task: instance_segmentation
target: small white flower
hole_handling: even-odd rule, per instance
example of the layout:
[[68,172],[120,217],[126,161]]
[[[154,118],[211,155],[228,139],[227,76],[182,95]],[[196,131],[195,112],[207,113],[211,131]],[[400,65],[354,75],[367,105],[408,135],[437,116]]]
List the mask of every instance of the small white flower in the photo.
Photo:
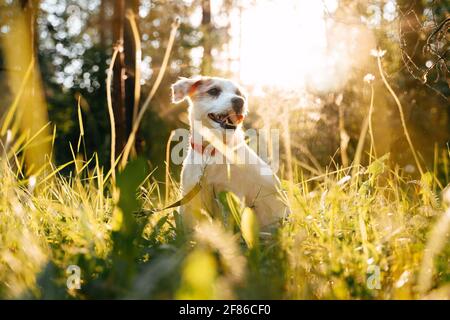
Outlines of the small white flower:
[[29,177],[28,186],[28,190],[29,188],[30,193],[32,193],[36,185],[36,177],[33,175]]
[[326,198],[328,191],[329,190],[325,190],[322,194],[320,200],[320,206],[323,211],[327,210],[326,209]]
[[317,196],[317,191],[312,191],[308,193],[307,197],[311,199]]
[[396,282],[395,287],[398,288],[402,287],[405,284],[409,281],[410,272],[408,271],[404,271],[401,275],[398,281]]
[[370,54],[375,57],[381,57],[379,58],[383,57],[386,52],[386,50],[376,49],[371,49]]
[[4,146],[5,151],[8,150],[13,138],[12,135],[12,131],[9,129],[8,128],[6,135],[5,148]]
[[338,186],[344,185],[345,183],[351,179],[351,176],[349,175],[346,176],[340,179],[337,183]]
[[9,145],[12,141],[12,132],[9,128],[7,131],[6,138],[6,144]]
[[366,82],[370,84],[371,82],[375,80],[375,76],[373,74],[369,73],[367,73],[364,77],[363,79],[365,83]]
[[415,166],[411,164],[407,164],[404,168],[404,171],[407,173],[414,173],[416,171]]

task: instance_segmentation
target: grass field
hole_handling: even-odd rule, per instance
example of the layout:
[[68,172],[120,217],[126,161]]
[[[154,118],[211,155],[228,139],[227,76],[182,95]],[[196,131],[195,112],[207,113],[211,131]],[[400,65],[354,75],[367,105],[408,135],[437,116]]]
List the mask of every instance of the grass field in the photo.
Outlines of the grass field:
[[[264,1],[181,1],[8,1],[0,3],[0,86],[4,103],[0,106],[0,299],[450,299],[450,175],[448,49],[449,14],[447,1]],[[291,213],[274,232],[261,232],[254,212],[229,191],[218,193],[222,217],[213,217],[205,210],[195,229],[187,233],[177,208],[156,211],[180,199],[179,179],[168,156],[175,127],[186,126],[194,111],[175,107],[170,103],[171,86],[181,76],[192,76],[216,74],[239,80],[250,91],[251,111],[245,126],[277,130],[276,138],[268,137],[266,141],[280,143],[268,153],[280,159],[279,176],[290,201]],[[192,81],[183,94],[187,100],[200,88],[198,96],[208,95],[199,108],[206,114],[206,102],[212,101],[209,112],[216,112],[216,104],[231,109],[236,98],[244,98],[244,93],[227,87],[203,87],[206,82]]]
[[[22,177],[20,157],[13,156],[2,157],[0,175],[0,298],[68,298],[83,299],[96,298],[193,299],[228,298],[333,299],[387,299],[450,298],[450,248],[448,237],[450,227],[449,190],[446,194],[441,189],[449,182],[448,153],[436,160],[436,171],[442,174],[437,180],[434,173],[425,173],[420,180],[407,179],[399,169],[389,169],[387,155],[371,162],[368,167],[336,169],[320,176],[304,178],[301,169],[294,170],[294,183],[283,182],[291,192],[292,214],[276,233],[259,235],[253,212],[242,207],[238,200],[230,194],[222,196],[225,214],[233,213],[240,222],[225,228],[221,223],[206,216],[192,235],[184,234],[176,209],[141,217],[134,214],[137,210],[164,206],[160,189],[166,187],[154,181],[146,169],[146,161],[140,159],[131,161],[112,184],[110,173],[103,172],[95,156],[88,161],[76,156],[74,162],[58,168],[47,168],[39,179]],[[173,201],[179,197],[177,184],[172,184],[168,201]],[[69,176],[59,175],[62,167],[73,170]],[[78,269],[81,279],[79,287],[75,276]]]

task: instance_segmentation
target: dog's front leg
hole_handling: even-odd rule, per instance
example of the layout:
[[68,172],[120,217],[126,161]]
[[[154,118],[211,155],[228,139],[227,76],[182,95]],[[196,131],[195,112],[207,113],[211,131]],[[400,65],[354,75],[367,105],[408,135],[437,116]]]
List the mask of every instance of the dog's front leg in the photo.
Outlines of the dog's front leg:
[[204,172],[204,166],[198,164],[184,163],[181,176],[181,184],[183,197],[200,183],[200,191],[195,196],[182,206],[180,208],[180,213],[183,220],[183,224],[185,231],[190,232],[200,220],[208,216],[212,206],[213,192],[211,187],[205,179]]

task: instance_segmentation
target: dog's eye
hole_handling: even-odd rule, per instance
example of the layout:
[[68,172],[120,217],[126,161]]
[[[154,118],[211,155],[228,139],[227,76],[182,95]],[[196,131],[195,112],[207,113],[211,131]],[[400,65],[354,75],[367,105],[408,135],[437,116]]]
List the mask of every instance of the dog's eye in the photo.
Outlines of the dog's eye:
[[221,92],[221,90],[219,88],[215,87],[210,89],[207,92],[209,95],[217,97],[215,96],[218,96]]

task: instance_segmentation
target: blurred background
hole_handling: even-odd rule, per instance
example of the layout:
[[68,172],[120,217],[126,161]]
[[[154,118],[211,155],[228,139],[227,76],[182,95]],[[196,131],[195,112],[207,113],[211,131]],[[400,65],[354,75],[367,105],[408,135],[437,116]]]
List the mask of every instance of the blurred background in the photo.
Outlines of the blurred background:
[[[248,90],[250,114],[245,126],[249,128],[282,128],[283,138],[281,160],[288,159],[312,174],[319,174],[330,164],[349,165],[354,156],[372,105],[371,130],[374,157],[391,152],[391,162],[411,175],[419,172],[405,136],[395,99],[381,79],[377,62],[379,55],[386,78],[402,105],[407,126],[421,163],[426,167],[443,166],[437,159],[447,152],[450,130],[448,35],[450,2],[443,0],[318,0],[312,1],[252,0],[186,0],[170,1],[130,0],[0,0],[0,115],[3,125],[1,133],[3,142],[17,139],[24,132],[36,138],[25,163],[30,171],[51,156],[61,165],[74,157],[70,147],[77,145],[81,131],[85,138],[84,152],[89,156],[98,151],[100,163],[108,168],[111,138],[106,95],[107,70],[116,47],[117,51],[111,82],[116,132],[116,152],[121,153],[140,108],[150,92],[163,66],[162,80],[140,126],[133,150],[149,159],[154,168],[164,168],[165,149],[171,130],[187,126],[187,104],[173,105],[170,101],[170,86],[179,76],[206,75],[227,77],[240,82]],[[364,142],[361,163],[368,163],[369,134],[362,136]],[[176,32],[166,69],[163,63],[171,32]],[[161,169],[154,174],[161,178],[165,171]]]
[[[444,0],[188,0],[184,1],[114,0],[0,0],[0,249],[0,298],[83,299],[119,298],[246,299],[384,299],[450,299],[450,190],[450,154],[449,53],[450,1]],[[171,104],[170,85],[180,77],[200,75],[228,77],[239,82],[248,90],[250,114],[244,124],[247,129],[280,129],[280,176],[290,199],[292,214],[273,235],[260,234],[255,213],[230,192],[220,192],[217,196],[224,217],[211,217],[205,209],[194,233],[184,232],[182,216],[175,209],[152,212],[180,199],[178,182],[180,167],[165,163],[167,143],[175,128],[187,128],[187,103]],[[69,285],[68,276],[75,265],[81,273],[81,289]],[[133,161],[110,165],[123,156],[125,144]]]

